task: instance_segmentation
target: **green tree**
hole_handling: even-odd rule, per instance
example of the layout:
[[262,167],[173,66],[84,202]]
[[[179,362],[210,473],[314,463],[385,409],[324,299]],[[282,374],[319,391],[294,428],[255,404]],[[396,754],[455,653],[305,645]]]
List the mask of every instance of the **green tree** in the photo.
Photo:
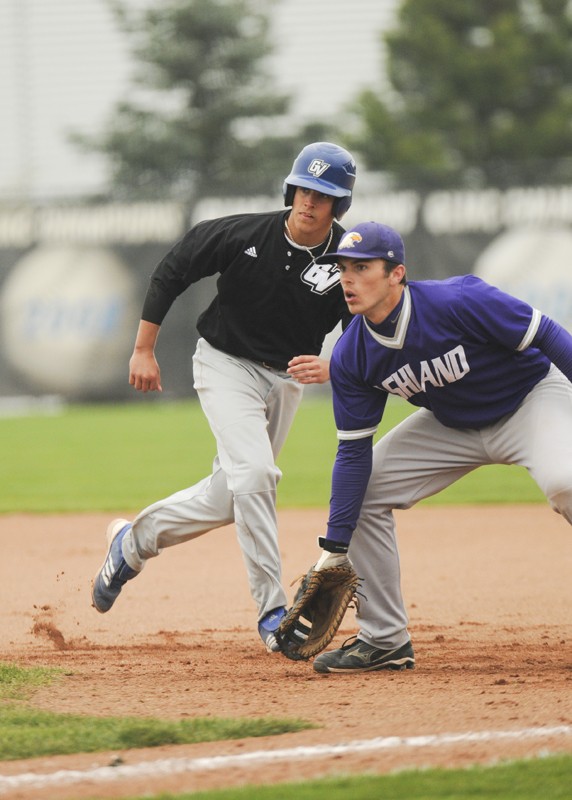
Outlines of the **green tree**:
[[382,93],[371,89],[362,93],[353,109],[357,130],[347,143],[363,155],[368,168],[390,172],[400,185],[507,185],[517,182],[570,180],[572,172],[572,8],[567,0],[405,0],[399,8],[396,27],[382,36],[387,56],[387,82]]
[[[271,51],[268,37],[269,21],[256,0],[162,0],[142,11],[130,9],[119,0],[112,0],[112,5],[122,28],[133,42],[133,52],[138,68],[134,81],[135,94],[115,107],[105,131],[93,137],[75,135],[76,143],[85,149],[103,153],[108,159],[111,175],[110,195],[122,198],[180,198],[190,205],[202,195],[272,193],[278,189],[277,176],[281,176],[297,152],[306,132],[285,136],[278,134],[280,116],[288,110],[290,99],[276,91],[264,69],[264,60]],[[270,0],[264,6],[271,7],[276,0]],[[314,135],[323,131],[309,128]]]

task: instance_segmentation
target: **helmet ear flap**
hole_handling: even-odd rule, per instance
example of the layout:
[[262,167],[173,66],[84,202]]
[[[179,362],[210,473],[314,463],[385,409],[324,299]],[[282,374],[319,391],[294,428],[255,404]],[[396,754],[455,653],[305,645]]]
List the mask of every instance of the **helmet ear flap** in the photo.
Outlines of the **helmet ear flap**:
[[333,212],[336,219],[340,220],[349,209],[351,205],[352,201],[352,197],[341,197],[336,199],[333,205]]
[[283,192],[284,196],[285,206],[292,206],[295,194],[296,186],[289,184],[285,182],[284,185]]

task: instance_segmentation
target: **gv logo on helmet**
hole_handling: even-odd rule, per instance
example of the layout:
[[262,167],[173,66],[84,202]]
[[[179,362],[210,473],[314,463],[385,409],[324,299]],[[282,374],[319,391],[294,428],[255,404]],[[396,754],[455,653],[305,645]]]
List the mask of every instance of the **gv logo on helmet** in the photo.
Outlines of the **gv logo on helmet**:
[[324,161],[321,159],[317,158],[313,159],[308,167],[308,172],[312,174],[316,178],[320,177],[331,165],[331,164]]

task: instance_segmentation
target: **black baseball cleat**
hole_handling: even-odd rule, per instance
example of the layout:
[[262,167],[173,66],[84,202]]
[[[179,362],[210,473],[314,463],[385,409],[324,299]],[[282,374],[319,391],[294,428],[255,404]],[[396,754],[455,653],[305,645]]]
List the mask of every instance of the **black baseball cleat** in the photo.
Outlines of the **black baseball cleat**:
[[321,654],[313,661],[313,669],[320,673],[353,673],[382,670],[394,670],[413,669],[415,665],[414,651],[410,640],[398,649],[388,650],[377,648],[355,637],[351,637],[338,649]]

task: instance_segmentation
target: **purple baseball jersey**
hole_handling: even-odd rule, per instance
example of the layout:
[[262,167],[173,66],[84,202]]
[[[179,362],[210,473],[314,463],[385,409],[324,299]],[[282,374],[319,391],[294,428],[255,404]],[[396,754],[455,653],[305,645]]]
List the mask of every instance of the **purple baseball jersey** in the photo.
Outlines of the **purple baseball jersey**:
[[335,346],[331,363],[331,376],[334,393],[334,412],[340,439],[358,437],[376,429],[381,419],[388,394],[395,394],[415,405],[430,409],[445,426],[460,428],[481,428],[514,411],[531,389],[548,371],[551,361],[538,350],[529,346],[538,329],[542,314],[529,305],[468,274],[442,281],[409,282],[404,290],[400,304],[384,322],[378,325],[371,324],[361,315],[354,318]]
[[394,394],[417,406],[428,408],[443,425],[453,428],[482,428],[514,412],[533,387],[547,375],[552,360],[531,342],[547,339],[556,331],[559,348],[566,357],[565,368],[568,373],[571,349],[569,335],[531,306],[471,275],[440,281],[410,281],[405,287],[399,304],[381,324],[374,325],[360,315],[355,317],[335,345],[330,366],[334,411],[339,443],[332,479],[332,496],[327,538],[348,543],[355,527],[371,470],[373,436],[382,418],[388,395]]

